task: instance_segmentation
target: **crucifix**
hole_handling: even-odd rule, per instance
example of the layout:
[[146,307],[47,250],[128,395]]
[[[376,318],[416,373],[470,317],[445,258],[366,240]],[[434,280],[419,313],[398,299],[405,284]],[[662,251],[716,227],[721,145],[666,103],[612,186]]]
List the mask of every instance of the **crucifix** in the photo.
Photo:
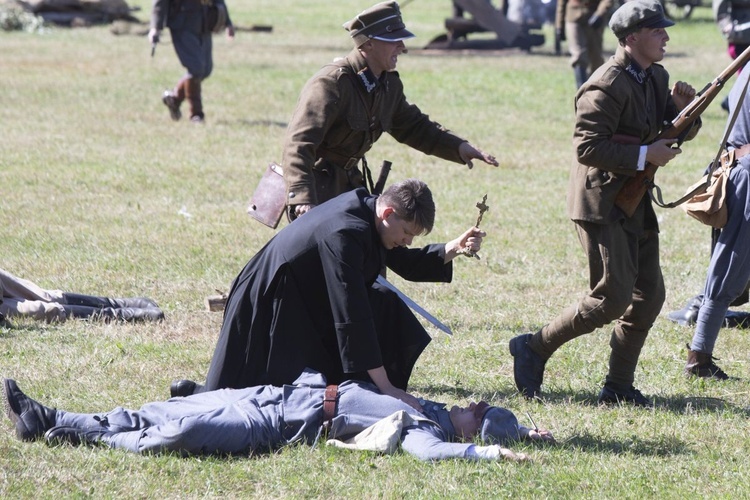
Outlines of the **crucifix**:
[[[478,228],[482,220],[484,213],[489,210],[489,206],[486,203],[487,198],[487,194],[485,194],[480,202],[476,202],[476,208],[480,211],[475,225]],[[469,257],[475,257],[476,259],[480,259],[480,256],[476,253],[466,248],[461,251],[460,253]]]

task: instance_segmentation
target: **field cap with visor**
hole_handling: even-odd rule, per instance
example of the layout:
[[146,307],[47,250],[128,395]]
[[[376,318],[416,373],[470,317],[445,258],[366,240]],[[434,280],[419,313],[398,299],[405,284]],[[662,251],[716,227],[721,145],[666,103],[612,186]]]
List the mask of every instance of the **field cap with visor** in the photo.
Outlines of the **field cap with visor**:
[[343,26],[348,32],[357,48],[371,39],[375,39],[390,42],[395,42],[415,37],[415,35],[406,29],[402,19],[398,3],[394,0],[377,4],[365,10],[347,22]]
[[625,3],[612,14],[609,24],[609,26],[618,40],[622,40],[630,34],[635,32],[642,28],[666,28],[674,25],[675,23],[666,17],[661,3],[657,0],[630,0]]
[[477,422],[481,422],[479,429],[481,439],[484,443],[493,444],[500,444],[518,440],[520,436],[517,418],[512,412],[504,408],[492,406],[483,401],[476,405],[474,411],[474,415]]

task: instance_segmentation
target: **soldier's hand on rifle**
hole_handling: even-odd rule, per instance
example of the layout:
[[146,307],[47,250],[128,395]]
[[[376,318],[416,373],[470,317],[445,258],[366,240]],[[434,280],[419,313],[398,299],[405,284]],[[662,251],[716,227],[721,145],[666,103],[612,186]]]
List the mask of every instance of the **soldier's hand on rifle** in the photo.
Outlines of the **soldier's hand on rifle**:
[[469,169],[473,169],[473,164],[471,160],[478,159],[486,163],[494,166],[498,166],[498,163],[494,156],[485,153],[471,145],[469,142],[466,141],[460,144],[458,152],[461,159],[467,165]]
[[671,146],[677,142],[677,139],[661,139],[647,146],[646,161],[652,164],[660,167],[665,165],[677,155],[681,153],[681,148]]
[[679,111],[683,109],[695,98],[696,90],[690,85],[682,81],[678,81],[673,86],[671,93],[673,100]]
[[294,208],[294,215],[298,217],[306,213],[316,206],[317,205],[311,204],[303,204],[299,205],[296,205],[292,208]]
[[227,25],[226,28],[226,34],[228,39],[233,40],[235,36],[235,30],[233,26],[231,25]]
[[457,256],[460,252],[468,250],[475,254],[480,250],[483,239],[487,233],[475,227],[471,227],[459,237],[445,244],[445,255],[444,262],[447,263]]
[[148,35],[148,39],[151,45],[154,45],[160,42],[160,30],[153,28],[149,30]]

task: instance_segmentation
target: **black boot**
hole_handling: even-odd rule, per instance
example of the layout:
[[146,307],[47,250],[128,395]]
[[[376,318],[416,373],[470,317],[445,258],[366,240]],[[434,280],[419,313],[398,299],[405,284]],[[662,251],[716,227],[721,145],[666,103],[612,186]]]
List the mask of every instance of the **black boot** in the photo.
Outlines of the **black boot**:
[[164,320],[164,313],[159,308],[142,308],[124,307],[114,309],[114,318],[121,321],[128,322],[142,322],[151,321],[156,322]]
[[106,322],[110,322],[114,320],[126,322],[159,321],[164,320],[164,314],[159,308],[146,308],[142,309],[127,307],[120,308],[110,307],[99,308],[95,307],[80,305],[63,305],[68,318],[73,318],[97,320]]
[[185,397],[194,394],[198,392],[202,392],[203,386],[191,380],[185,379],[175,380],[171,383],[170,388],[170,393],[171,397]]
[[3,385],[4,395],[3,402],[6,414],[15,426],[17,438],[24,441],[30,441],[40,437],[49,429],[55,425],[56,419],[56,410],[42,405],[24,394],[13,379],[3,379]]
[[688,300],[684,308],[680,310],[668,313],[667,318],[681,326],[692,326],[696,323],[700,307],[703,300],[703,295],[698,295]]
[[82,444],[91,445],[98,445],[108,437],[115,434],[103,428],[97,429],[82,429],[77,427],[67,426],[58,426],[50,428],[45,434],[44,437],[48,445],[52,446],[56,446],[67,443],[73,446],[78,446]]
[[204,123],[205,118],[202,105],[202,92],[201,79],[192,77],[186,81],[186,98],[190,106],[190,120],[194,123]]
[[124,298],[113,298],[87,295],[72,293],[63,293],[63,298],[64,304],[78,306],[84,306],[100,308],[140,308],[138,309],[159,308],[158,304],[146,297]]

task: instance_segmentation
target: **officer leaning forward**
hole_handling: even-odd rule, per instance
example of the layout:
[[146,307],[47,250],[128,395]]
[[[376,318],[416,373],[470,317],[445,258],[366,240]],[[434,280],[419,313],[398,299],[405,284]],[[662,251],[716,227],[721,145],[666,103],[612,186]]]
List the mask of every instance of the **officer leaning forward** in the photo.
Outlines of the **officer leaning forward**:
[[282,161],[287,189],[288,216],[293,219],[317,205],[342,193],[365,185],[362,172],[368,172],[364,156],[385,131],[401,142],[430,155],[472,167],[471,160],[478,159],[494,166],[499,165],[495,159],[433,121],[416,106],[407,101],[399,75],[395,70],[399,55],[407,52],[403,41],[416,36],[405,28],[397,1],[389,1],[374,5],[344,24],[355,46],[347,56],[325,66],[308,81],[302,91],[286,134]]

